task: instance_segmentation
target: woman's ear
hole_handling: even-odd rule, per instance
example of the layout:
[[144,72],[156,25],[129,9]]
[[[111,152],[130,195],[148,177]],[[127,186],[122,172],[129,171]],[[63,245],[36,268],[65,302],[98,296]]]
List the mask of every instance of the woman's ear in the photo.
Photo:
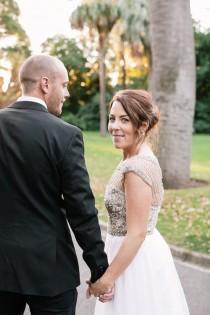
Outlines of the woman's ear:
[[137,130],[136,128],[137,142],[138,143],[142,143],[144,141],[146,133],[145,128],[141,128],[143,127],[141,125]]
[[149,127],[149,123],[147,122],[142,122],[140,129],[142,130],[143,133],[144,131],[145,135]]

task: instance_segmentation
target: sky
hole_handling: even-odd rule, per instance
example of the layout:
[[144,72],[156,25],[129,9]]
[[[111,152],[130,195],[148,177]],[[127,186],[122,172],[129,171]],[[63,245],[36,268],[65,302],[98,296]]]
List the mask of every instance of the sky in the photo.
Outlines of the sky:
[[[41,44],[49,37],[51,37],[57,34],[62,34],[68,37],[72,37],[75,32],[70,29],[69,18],[74,9],[80,4],[80,0],[16,0],[19,6],[21,13],[19,21],[25,30],[28,35],[30,39],[33,53],[41,53]],[[204,28],[210,28],[210,0],[190,0],[191,8],[191,12],[194,19],[200,21],[201,26]]]
[[72,37],[73,32],[70,28],[69,17],[76,7],[80,4],[80,0],[16,0],[17,3],[20,9],[20,16],[19,20],[22,26],[26,32],[30,39],[33,53],[41,53],[41,44],[49,37],[51,37],[57,34],[62,34],[68,37]]

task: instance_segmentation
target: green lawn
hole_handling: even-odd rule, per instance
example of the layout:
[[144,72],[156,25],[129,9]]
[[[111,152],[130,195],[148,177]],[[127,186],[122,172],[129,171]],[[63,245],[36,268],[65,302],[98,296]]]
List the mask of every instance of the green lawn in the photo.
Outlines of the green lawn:
[[[159,216],[158,227],[160,231],[170,243],[182,246],[189,249],[202,252],[210,253],[210,186],[191,189],[173,190],[166,190],[165,195],[164,202]],[[100,219],[107,221],[107,214],[103,202],[103,198],[105,186],[111,174],[121,158],[121,152],[113,147],[109,136],[102,138],[97,133],[91,132],[84,133],[85,145],[85,154],[88,170],[90,175],[91,183],[96,199],[96,204],[99,210],[99,215]],[[210,180],[210,135],[194,135],[193,140],[191,175],[193,178]]]
[[194,135],[193,138],[192,154],[191,173],[193,178],[203,179],[206,180],[210,181],[210,135]]

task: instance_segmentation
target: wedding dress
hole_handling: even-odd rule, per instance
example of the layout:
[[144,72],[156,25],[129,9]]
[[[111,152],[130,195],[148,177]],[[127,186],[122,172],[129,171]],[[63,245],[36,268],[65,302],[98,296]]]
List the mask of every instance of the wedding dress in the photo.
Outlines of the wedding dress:
[[169,247],[161,235],[156,228],[157,220],[163,197],[162,173],[157,158],[151,153],[145,154],[142,153],[120,162],[113,174],[107,186],[105,194],[105,204],[109,215],[108,230],[105,247],[108,257],[110,263],[113,260],[120,246],[126,233],[126,216],[125,195],[123,189],[123,181],[125,173],[129,172],[133,172],[139,176],[152,188],[152,204],[148,224],[146,237],[132,262],[120,276],[115,283],[114,296],[113,300],[109,302],[103,303],[97,300],[94,315],[189,315],[188,308],[185,297],[173,260]]

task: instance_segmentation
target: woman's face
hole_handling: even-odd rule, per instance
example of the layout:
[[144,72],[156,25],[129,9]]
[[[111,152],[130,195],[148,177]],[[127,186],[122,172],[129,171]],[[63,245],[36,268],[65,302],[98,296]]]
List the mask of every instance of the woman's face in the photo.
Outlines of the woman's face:
[[133,125],[129,117],[123,108],[120,102],[118,101],[114,101],[111,108],[109,116],[108,130],[112,137],[112,140],[115,147],[126,151],[131,149],[137,145],[137,133],[136,129]]

